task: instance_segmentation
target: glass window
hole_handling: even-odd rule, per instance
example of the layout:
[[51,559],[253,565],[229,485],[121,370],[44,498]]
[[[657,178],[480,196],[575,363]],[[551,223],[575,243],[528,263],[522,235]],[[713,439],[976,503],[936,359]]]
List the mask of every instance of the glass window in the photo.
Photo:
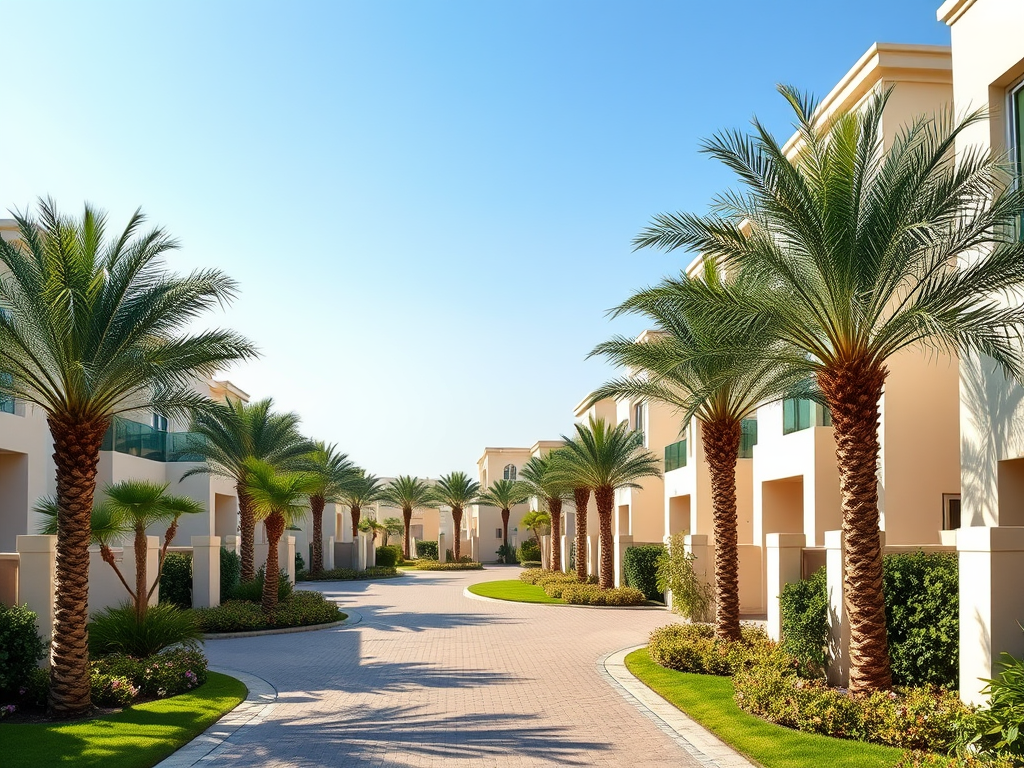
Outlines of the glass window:
[[[1011,132],[1010,136],[1014,162],[1016,167],[1018,183],[1024,183],[1024,82],[1020,82],[1011,90],[1010,97]],[[1024,218],[1022,218],[1020,232],[1024,238]]]
[[741,441],[739,451],[738,458],[753,458],[753,448],[757,443],[757,421],[755,417],[750,419],[743,419],[741,423]]
[[499,539],[503,539],[502,532],[503,534],[502,528],[496,528],[495,538]]
[[504,467],[504,471],[503,475],[505,480],[509,480],[514,481],[517,479],[517,469],[513,464],[509,464]]
[[166,432],[168,428],[168,421],[166,417],[158,414],[152,414],[152,424],[153,428],[159,431]]
[[788,434],[812,427],[812,401],[805,399],[784,399],[783,404],[784,418],[783,433]]
[[943,530],[955,530],[961,528],[961,498],[960,494],[943,494]]
[[665,446],[665,472],[669,472],[687,465],[687,442],[684,438],[684,440]]

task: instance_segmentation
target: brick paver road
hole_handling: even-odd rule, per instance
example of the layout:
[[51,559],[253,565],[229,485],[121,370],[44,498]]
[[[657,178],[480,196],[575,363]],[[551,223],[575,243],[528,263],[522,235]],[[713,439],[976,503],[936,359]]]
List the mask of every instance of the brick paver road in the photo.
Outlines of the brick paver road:
[[278,702],[261,722],[238,731],[202,765],[217,768],[244,766],[389,766],[410,767],[487,766],[515,768],[538,766],[612,766],[634,768],[700,765],[602,678],[595,663],[604,654],[645,641],[651,629],[673,620],[667,612],[648,610],[604,610],[470,600],[461,594],[469,583],[516,576],[512,568],[470,573],[419,573],[383,582],[337,582],[320,585],[322,591],[363,616],[361,624],[306,633],[208,641],[205,648],[212,665],[249,672],[270,681],[279,693]]

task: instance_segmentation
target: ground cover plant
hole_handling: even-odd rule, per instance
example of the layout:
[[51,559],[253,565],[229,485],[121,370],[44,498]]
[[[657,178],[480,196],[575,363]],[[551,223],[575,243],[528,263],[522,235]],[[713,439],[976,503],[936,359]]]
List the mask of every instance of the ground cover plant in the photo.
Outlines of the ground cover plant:
[[481,563],[472,561],[451,562],[441,563],[436,561],[420,559],[415,566],[415,570],[430,571],[454,571],[477,570],[482,570],[484,567]]
[[193,609],[192,613],[200,630],[207,633],[223,633],[252,631],[333,623],[346,617],[335,604],[325,599],[318,591],[296,591],[287,598],[280,600],[272,613],[265,612],[258,601],[231,600],[217,607]]
[[78,768],[148,768],[193,739],[242,701],[246,694],[246,686],[234,678],[211,672],[204,684],[178,696],[130,706],[121,711],[74,723],[0,723],[0,741],[3,745],[3,765],[7,768],[32,768],[61,764],[72,764]]
[[353,580],[365,580],[396,577],[400,575],[398,567],[387,567],[378,565],[361,571],[347,568],[338,568],[320,571],[317,575],[306,572],[296,573],[296,581],[330,581]]

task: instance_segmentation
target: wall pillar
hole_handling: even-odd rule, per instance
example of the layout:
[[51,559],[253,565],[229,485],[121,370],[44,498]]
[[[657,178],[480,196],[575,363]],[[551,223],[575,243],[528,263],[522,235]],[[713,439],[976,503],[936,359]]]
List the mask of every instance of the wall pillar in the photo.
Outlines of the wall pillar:
[[766,537],[766,580],[767,602],[767,633],[771,639],[777,641],[782,640],[780,599],[784,588],[787,584],[798,582],[801,578],[802,558],[802,550],[806,543],[806,535],[802,533],[768,533]]
[[279,558],[287,565],[284,569],[288,575],[289,581],[294,585],[296,576],[295,559],[296,540],[294,536],[284,535],[279,542]]
[[614,587],[620,587],[624,585],[624,555],[626,550],[633,545],[634,538],[630,535],[617,535],[613,537],[614,543]]
[[334,557],[335,547],[335,538],[333,535],[328,537],[328,541],[323,551],[323,566],[325,570],[333,570],[335,567]]
[[236,554],[239,554],[240,548],[240,537],[236,535],[229,535],[221,538],[221,546]]
[[439,563],[443,563],[447,562],[446,547],[446,537],[444,531],[439,531],[438,536],[438,559]]
[[1017,622],[1024,618],[1024,592],[1020,586],[1024,581],[1024,527],[979,527],[961,527],[956,534],[959,566],[959,593],[960,655],[959,685],[961,699],[968,704],[982,704],[988,699],[980,693],[985,684],[979,678],[995,678],[1003,670],[998,665],[1001,653],[1008,652],[1018,658],[1024,655],[1024,634]]
[[221,538],[216,536],[191,536],[193,585],[192,590],[192,604],[194,608],[217,607],[220,603],[220,558]]
[[709,544],[709,537],[705,534],[691,534],[684,536],[684,548],[686,553],[693,556],[692,566],[695,574],[704,583],[714,585],[714,564],[713,559],[714,547]]
[[[589,576],[599,577],[600,573],[600,535],[587,535],[587,552],[585,553],[587,565],[587,572]],[[580,553],[577,553],[578,558]]]
[[19,602],[26,605],[37,614],[37,625],[39,634],[45,642],[49,643],[53,633],[55,568],[56,558],[56,536],[26,535],[17,535],[15,544],[19,554]]
[[550,569],[550,557],[551,535],[541,536],[541,567],[544,569]]
[[566,535],[562,535],[559,542],[561,557],[562,568],[563,572],[569,572],[573,570],[570,566],[570,557],[572,541],[572,537]]
[[367,559],[366,554],[367,550],[366,545],[367,534],[360,531],[357,536],[355,541],[356,549],[356,560],[355,569],[360,572],[365,571],[367,567]]
[[376,566],[376,545],[375,540],[372,535],[366,537],[366,561],[368,569]]
[[18,604],[18,586],[20,562],[20,556],[16,553],[0,553],[0,605],[11,607]]

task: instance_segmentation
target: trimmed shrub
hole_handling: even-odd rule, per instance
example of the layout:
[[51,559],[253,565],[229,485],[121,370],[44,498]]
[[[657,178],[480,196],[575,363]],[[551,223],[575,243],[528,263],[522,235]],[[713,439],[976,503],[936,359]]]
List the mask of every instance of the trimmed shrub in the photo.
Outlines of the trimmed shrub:
[[555,571],[548,569],[531,569],[522,572],[518,576],[519,580],[529,584],[536,584],[542,580],[550,578],[554,579],[571,577],[575,581],[575,574],[566,574],[559,571]]
[[1016,768],[1017,764],[1006,758],[993,758],[970,754],[950,756],[917,750],[913,750],[904,753],[893,768]]
[[527,561],[541,561],[541,547],[534,538],[528,538],[519,546],[518,557],[520,562]]
[[662,593],[672,591],[672,611],[696,622],[711,620],[713,603],[713,587],[699,579],[693,568],[694,555],[686,553],[684,540],[685,534],[680,533],[672,536],[668,547],[662,553],[657,565],[657,587]]
[[660,545],[645,545],[626,548],[623,558],[623,567],[626,586],[638,589],[643,592],[647,600],[664,601],[664,595],[658,587],[657,580],[658,562],[665,552],[665,548]]
[[518,553],[516,547],[511,545],[501,544],[495,554],[497,554],[501,563],[506,564],[513,564],[518,562]]
[[196,622],[203,632],[212,633],[254,631],[281,627],[308,626],[335,622],[342,618],[342,613],[335,604],[326,600],[318,591],[296,591],[280,603],[272,615],[265,614],[258,603],[248,601],[232,600],[218,607],[193,610]]
[[438,560],[438,541],[416,541],[416,555],[419,559],[432,560]]
[[207,659],[198,649],[177,648],[147,658],[139,659],[124,655],[112,655],[93,662],[93,672],[112,677],[127,679],[142,697],[161,698],[177,695],[196,688],[207,681]]
[[823,566],[808,579],[786,585],[780,598],[781,614],[782,648],[798,661],[801,675],[812,678],[824,677],[828,631],[828,603],[826,579],[826,570]]
[[396,567],[402,560],[402,551],[400,547],[391,545],[385,545],[376,547],[376,565],[379,567]]
[[640,590],[629,587],[602,589],[598,585],[588,584],[568,583],[570,584],[553,584],[548,586],[560,589],[560,597],[567,603],[579,605],[616,606],[630,606],[641,605],[646,602],[646,598]]
[[741,639],[738,643],[716,639],[714,627],[709,624],[672,624],[655,630],[650,637],[648,649],[652,660],[664,667],[684,672],[724,676],[730,676],[740,669],[743,664],[762,657],[774,659],[777,663],[785,665],[788,659],[760,628],[745,626],[741,627]]
[[97,613],[88,628],[90,653],[95,657],[110,654],[122,654],[138,658],[150,657],[168,647],[179,644],[194,646],[200,633],[191,611],[183,610],[172,604],[161,604],[149,607],[142,622],[138,621],[133,603],[127,602],[116,608],[107,608]]
[[96,667],[91,667],[90,672],[91,698],[95,705],[106,707],[122,707],[129,706],[135,699],[139,692],[138,688],[132,684],[128,677],[105,674],[99,671]]
[[323,571],[316,575],[312,575],[307,572],[297,575],[297,581],[324,581],[347,580],[364,580],[376,578],[387,578],[401,575],[396,567],[384,567],[379,565],[360,572],[346,568],[339,568]]
[[[229,600],[241,600],[259,603],[262,599],[262,595],[265,576],[265,568],[261,567],[257,572],[256,578],[252,581],[239,583],[229,594]],[[284,601],[292,594],[293,586],[285,571],[280,571],[278,581],[278,601]]]
[[172,552],[167,554],[163,564],[163,569],[160,580],[159,595],[160,604],[168,603],[182,609],[190,609],[192,605],[192,557],[183,553]]
[[543,566],[541,561],[523,561],[521,564],[523,568],[528,569],[539,569]]
[[47,703],[50,681],[48,669],[35,667],[17,690],[18,698],[20,702],[37,707],[45,707]]
[[416,566],[416,570],[433,571],[451,571],[474,570],[483,570],[482,563],[470,561],[440,563],[436,561],[429,561],[421,560]]
[[0,700],[16,693],[29,679],[37,664],[46,654],[46,644],[39,636],[36,625],[37,615],[26,606],[18,606],[6,607],[0,604]]
[[220,551],[220,593],[221,603],[229,599],[231,593],[241,581],[241,557],[235,552],[222,547]]

